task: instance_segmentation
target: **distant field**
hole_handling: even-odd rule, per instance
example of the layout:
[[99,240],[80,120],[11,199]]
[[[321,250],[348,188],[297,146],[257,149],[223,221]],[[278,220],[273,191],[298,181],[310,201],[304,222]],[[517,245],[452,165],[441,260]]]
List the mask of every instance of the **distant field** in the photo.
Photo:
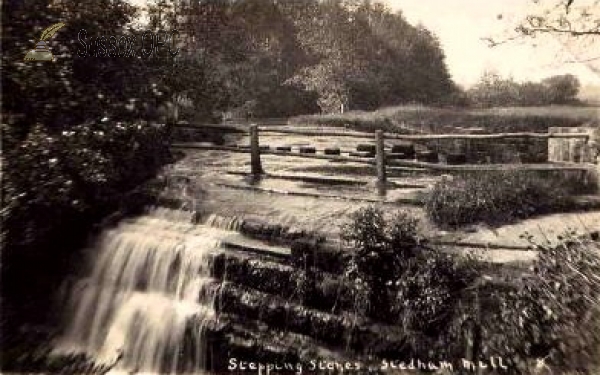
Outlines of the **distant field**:
[[545,132],[550,127],[558,126],[563,127],[600,125],[600,107],[553,106],[543,107],[510,107],[481,109],[437,108],[419,106],[399,106],[383,108],[372,112],[360,111],[352,111],[342,114],[318,115],[312,115],[293,117],[288,122],[292,124],[306,124],[345,127],[365,131],[373,131],[377,129],[382,129],[389,132],[404,133],[440,133],[461,131],[489,133],[523,131]]

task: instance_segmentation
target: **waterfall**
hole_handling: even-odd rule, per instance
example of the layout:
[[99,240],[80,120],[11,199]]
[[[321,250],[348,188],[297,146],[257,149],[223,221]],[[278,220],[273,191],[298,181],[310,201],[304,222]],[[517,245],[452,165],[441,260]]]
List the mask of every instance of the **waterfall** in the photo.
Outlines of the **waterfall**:
[[231,217],[226,216],[222,216],[215,214],[210,214],[206,221],[206,225],[214,228],[218,228],[233,231],[239,231],[243,222],[243,220],[235,216]]
[[213,218],[207,220],[207,225],[192,225],[190,213],[164,209],[156,209],[148,214],[135,219],[124,220],[120,225],[103,233],[93,250],[91,275],[83,279],[73,288],[67,314],[67,328],[56,349],[62,352],[86,352],[103,364],[117,363],[116,370],[150,373],[200,373],[206,366],[204,338],[207,327],[216,319],[214,306],[219,284],[210,277],[210,255],[220,251],[220,237],[227,233],[226,229],[235,229],[236,225]]

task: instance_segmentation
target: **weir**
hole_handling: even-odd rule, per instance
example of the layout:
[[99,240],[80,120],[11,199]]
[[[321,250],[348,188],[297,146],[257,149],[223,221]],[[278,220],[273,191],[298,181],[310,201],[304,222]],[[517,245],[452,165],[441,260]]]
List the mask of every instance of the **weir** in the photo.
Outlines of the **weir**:
[[117,227],[104,231],[93,250],[91,275],[79,281],[73,289],[66,317],[66,331],[56,347],[57,352],[67,353],[84,352],[103,365],[114,366],[113,370],[119,372],[168,373],[202,373],[206,366],[205,331],[216,320],[215,300],[220,284],[210,276],[210,258],[221,251],[220,238],[236,227],[234,218],[228,221],[211,216],[207,220],[207,225],[194,225],[191,221],[191,213],[162,209],[154,209],[145,216],[124,221]]

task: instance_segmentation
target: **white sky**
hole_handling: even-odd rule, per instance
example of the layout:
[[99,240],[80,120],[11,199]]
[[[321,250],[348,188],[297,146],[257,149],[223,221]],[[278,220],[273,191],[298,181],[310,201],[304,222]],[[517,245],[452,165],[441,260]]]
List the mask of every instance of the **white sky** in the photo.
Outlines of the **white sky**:
[[[531,5],[531,0],[384,0],[393,10],[401,10],[409,22],[422,24],[437,35],[445,52],[449,69],[456,82],[463,85],[470,85],[477,81],[485,70],[491,70],[507,77],[511,76],[516,80],[538,80],[556,74],[570,73],[578,76],[583,84],[600,85],[600,76],[581,63],[564,63],[574,59],[558,40],[551,38],[539,38],[535,41],[514,42],[491,48],[480,38],[488,36],[505,34],[507,29],[526,14]],[[600,55],[600,39],[593,48]],[[589,63],[600,67],[600,59]],[[577,48],[572,45],[569,49],[581,52],[581,48]],[[584,52],[590,53],[589,45]],[[498,14],[502,14],[502,20],[498,19]]]

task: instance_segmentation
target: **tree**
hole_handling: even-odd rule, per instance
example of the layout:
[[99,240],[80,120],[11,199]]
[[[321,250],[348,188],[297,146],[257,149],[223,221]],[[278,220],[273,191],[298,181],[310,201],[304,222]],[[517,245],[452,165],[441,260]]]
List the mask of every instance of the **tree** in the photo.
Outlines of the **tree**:
[[498,106],[508,106],[517,104],[519,96],[519,85],[511,79],[504,79],[496,73],[490,72],[485,72],[478,83],[472,88],[468,92],[469,97],[474,104],[485,107]]
[[309,55],[313,57],[312,62],[297,73],[292,81],[319,95],[319,105],[324,112],[338,112],[342,106],[353,109],[372,109],[385,105],[392,105],[409,102],[436,103],[458,91],[451,79],[444,61],[444,55],[437,39],[430,31],[421,26],[416,27],[409,24],[400,13],[393,13],[381,3],[366,0],[360,1],[329,0],[321,3],[296,22],[300,42]]
[[541,82],[545,87],[548,102],[552,104],[566,104],[576,102],[580,87],[580,82],[574,75],[568,74],[563,75],[559,75],[547,78]]
[[[600,0],[529,0],[532,9],[515,24],[507,25],[510,29],[502,35],[484,38],[492,47],[519,39],[527,39],[536,40],[552,38],[562,44],[567,55],[563,60],[567,62],[577,62],[584,63],[592,71],[600,74],[600,67],[597,63],[600,59],[600,8]],[[498,19],[503,19],[502,15],[498,15]]]
[[482,77],[478,83],[467,92],[467,93],[472,104],[485,107],[498,106],[527,106],[561,104],[571,104],[577,102],[577,97],[580,85],[578,79],[574,76],[570,74],[553,76],[545,79],[540,82],[528,82],[518,83],[511,79],[503,79],[498,74],[487,72]]

